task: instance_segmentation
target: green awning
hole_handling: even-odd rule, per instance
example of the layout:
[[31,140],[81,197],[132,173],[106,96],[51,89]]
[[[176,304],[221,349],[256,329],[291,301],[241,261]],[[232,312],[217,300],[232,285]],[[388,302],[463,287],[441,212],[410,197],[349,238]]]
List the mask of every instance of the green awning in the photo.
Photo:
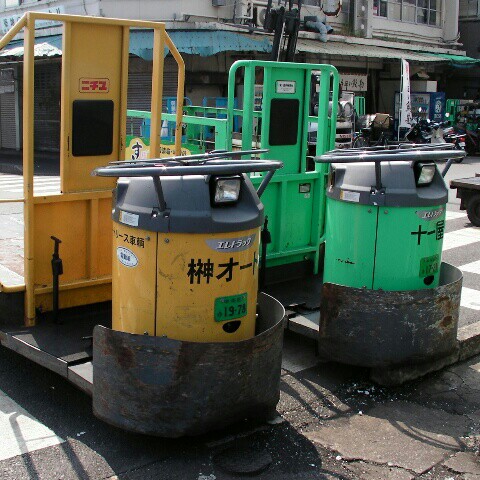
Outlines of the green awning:
[[476,65],[480,65],[480,59],[476,59],[471,57],[459,55],[448,54],[428,53],[429,56],[434,56],[449,61],[450,65],[459,68],[467,68],[472,67]]

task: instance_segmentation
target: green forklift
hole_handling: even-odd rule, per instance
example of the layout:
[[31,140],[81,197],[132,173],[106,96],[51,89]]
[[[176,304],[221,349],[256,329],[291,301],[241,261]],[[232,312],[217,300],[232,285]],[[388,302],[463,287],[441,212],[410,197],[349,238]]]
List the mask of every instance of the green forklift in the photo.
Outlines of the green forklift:
[[[455,353],[462,276],[458,269],[441,261],[448,189],[435,162],[463,158],[465,152],[452,150],[450,145],[438,146],[400,144],[390,148],[354,149],[335,150],[335,141],[338,97],[338,71],[329,65],[250,61],[238,61],[230,68],[228,86],[228,105],[216,121],[215,144],[216,149],[266,149],[258,158],[282,160],[284,166],[275,176],[262,196],[266,214],[262,237],[262,287],[287,308],[287,329],[317,339],[319,352],[323,359],[368,367],[376,371],[378,380],[388,384],[387,370],[414,363],[427,364]],[[308,125],[318,124],[316,144],[309,144]],[[235,108],[235,99],[240,90],[243,94],[243,106]],[[252,174],[253,185],[260,185],[264,174]],[[188,143],[189,118],[187,114],[183,117]],[[316,107],[312,110],[312,97]]]

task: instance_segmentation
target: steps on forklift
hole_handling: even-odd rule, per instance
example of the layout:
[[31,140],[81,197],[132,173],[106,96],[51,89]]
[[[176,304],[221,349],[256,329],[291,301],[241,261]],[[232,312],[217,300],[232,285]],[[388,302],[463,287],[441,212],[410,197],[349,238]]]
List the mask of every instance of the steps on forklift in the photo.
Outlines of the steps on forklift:
[[[285,324],[286,329],[302,336],[316,340],[318,339],[318,334],[320,314],[320,304],[322,284],[322,275],[311,275],[311,262],[305,262],[302,264],[294,264],[298,268],[300,265],[303,276],[292,281],[268,284],[265,289],[267,293],[280,301],[285,308],[287,320]],[[278,281],[284,274],[284,278],[289,278],[284,270],[290,266],[284,265],[285,266],[273,268],[275,274],[272,276],[269,270],[267,281]]]
[[[73,383],[85,392],[91,395],[91,386],[93,381],[91,336],[95,325],[101,324],[107,327],[111,328],[111,306],[109,301],[104,303],[95,305],[95,310],[90,306],[79,307],[60,311],[62,324],[53,323],[50,313],[40,316],[37,325],[33,327],[22,327],[23,314],[16,316],[16,325],[0,317],[0,341],[2,345],[59,374]],[[13,295],[1,293],[0,300],[6,297],[10,299]],[[18,294],[21,304],[23,312],[23,294]]]
[[92,397],[93,387],[93,367],[92,360],[81,364],[68,367],[68,380],[78,387],[83,391]]
[[313,339],[314,340],[318,340],[319,323],[320,313],[319,311],[312,311],[311,313],[302,315],[303,314],[296,314],[290,318],[287,317],[287,321],[285,325],[285,328],[290,331],[298,334],[304,337]]

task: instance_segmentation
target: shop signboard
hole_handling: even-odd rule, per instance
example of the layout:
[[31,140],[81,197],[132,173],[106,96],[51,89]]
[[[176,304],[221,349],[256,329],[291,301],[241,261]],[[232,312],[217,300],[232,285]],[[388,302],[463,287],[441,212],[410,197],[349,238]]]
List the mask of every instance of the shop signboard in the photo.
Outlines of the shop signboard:
[[[0,17],[0,31],[2,35],[6,34],[20,19],[23,16],[24,12]],[[32,9],[35,11],[40,13],[44,13],[65,14],[65,5],[59,5],[57,6],[48,8],[40,9]],[[62,25],[60,23],[52,20],[42,20],[44,19],[35,21],[35,28],[44,28],[56,26]]]
[[365,73],[340,73],[340,85],[343,91],[356,92],[366,92],[368,88],[368,75]]
[[[130,135],[125,138],[127,139],[126,144],[127,145],[125,157],[126,160],[145,160],[149,158],[150,146],[150,141],[148,138]],[[160,148],[161,157],[175,156],[175,147],[174,142],[167,141],[163,139]],[[181,150],[181,155],[184,156],[194,154],[204,153],[197,145],[191,144],[183,144]]]

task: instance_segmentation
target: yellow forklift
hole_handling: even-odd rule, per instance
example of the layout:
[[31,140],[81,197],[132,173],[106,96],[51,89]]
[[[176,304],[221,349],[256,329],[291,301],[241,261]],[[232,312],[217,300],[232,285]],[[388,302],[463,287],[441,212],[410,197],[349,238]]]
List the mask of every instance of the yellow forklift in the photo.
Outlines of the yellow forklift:
[[[23,157],[24,197],[13,201],[24,203],[24,262],[8,261],[2,270],[11,273],[1,280],[0,343],[61,375],[92,396],[94,414],[106,422],[134,432],[171,437],[200,433],[249,417],[268,417],[275,409],[279,394],[284,308],[273,297],[258,293],[260,228],[264,222],[264,209],[259,197],[282,162],[240,158],[257,152],[221,153],[160,160],[160,139],[164,51],[167,47],[178,64],[178,105],[183,105],[184,63],[161,23],[28,12],[0,42],[1,49],[23,29],[24,33]],[[35,22],[45,20],[63,23],[60,165],[61,193],[37,197],[34,191],[34,56]],[[130,29],[153,29],[151,161],[125,164],[126,109]],[[180,154],[182,110],[177,111],[175,149]],[[257,191],[247,173],[266,173]]]

